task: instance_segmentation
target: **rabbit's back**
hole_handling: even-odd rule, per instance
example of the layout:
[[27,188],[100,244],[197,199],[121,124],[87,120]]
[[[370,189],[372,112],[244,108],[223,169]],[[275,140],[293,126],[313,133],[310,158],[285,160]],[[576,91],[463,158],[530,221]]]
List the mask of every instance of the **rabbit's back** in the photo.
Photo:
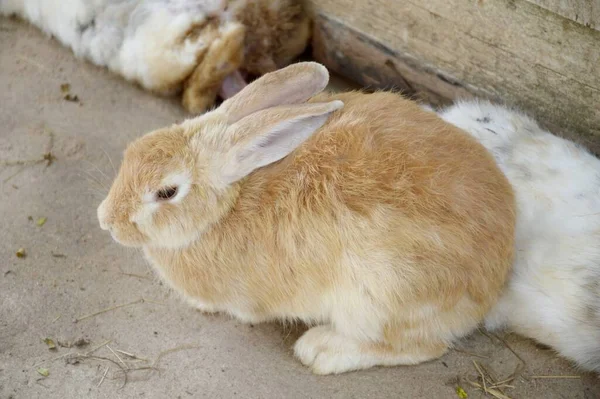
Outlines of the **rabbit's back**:
[[[442,121],[435,115],[421,111],[417,105],[392,93],[319,95],[311,101],[343,100],[344,110],[333,115],[321,130],[287,158],[253,173],[244,184],[236,208],[236,217],[246,220],[241,224],[262,232],[246,232],[252,237],[267,236],[275,221],[279,233],[298,237],[292,242],[311,241],[310,230],[320,219],[336,247],[346,248],[345,253],[364,257],[369,252],[386,260],[392,283],[398,289],[413,292],[416,300],[432,300],[441,290],[454,299],[466,294],[485,307],[495,301],[511,263],[514,221],[513,198],[509,184],[485,149],[469,136]],[[414,267],[417,278],[405,276]],[[320,238],[314,244],[319,247],[326,239]],[[278,242],[275,236],[266,242]],[[381,276],[374,280],[381,286]],[[399,280],[410,285],[401,287]],[[375,270],[366,270],[367,276]]]

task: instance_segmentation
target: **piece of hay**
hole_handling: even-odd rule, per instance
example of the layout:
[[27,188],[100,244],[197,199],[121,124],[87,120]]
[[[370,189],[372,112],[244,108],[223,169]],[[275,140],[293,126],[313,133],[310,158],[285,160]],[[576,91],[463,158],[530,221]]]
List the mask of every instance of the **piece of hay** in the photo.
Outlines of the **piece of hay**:
[[117,305],[109,308],[103,309],[99,311],[89,314],[77,318],[72,322],[77,323],[81,321],[107,312],[121,308],[130,306],[142,303],[145,301],[142,297],[141,299],[140,299],[136,301],[124,304]]
[[108,365],[98,385],[96,386],[99,387],[100,387],[100,386],[103,382],[108,372],[110,367]]
[[473,360],[473,364],[479,375],[480,382],[477,382],[467,379],[467,381],[470,385],[483,391],[485,395],[490,395],[498,399],[511,399],[503,390],[503,388],[513,388],[513,386],[507,384],[514,380],[520,371],[522,364],[518,365],[515,371],[510,377],[499,382],[494,373],[483,365]]
[[122,350],[115,350],[115,351],[124,355],[130,358],[141,361],[150,361],[149,359],[138,356],[132,353],[126,352]]
[[493,388],[488,388],[485,392],[483,388],[479,383],[468,380],[467,381],[468,383],[473,386],[480,389],[481,390],[488,394],[489,394],[498,399],[512,399],[512,398],[504,394],[498,390]]
[[581,376],[577,375],[533,375],[535,376],[531,376],[528,378],[537,379],[581,379]]
[[62,347],[69,348],[75,347],[80,348],[86,346],[90,344],[89,340],[85,338],[79,338],[73,341],[58,341],[58,345]]
[[110,346],[106,345],[106,346],[113,354],[123,366],[125,370],[129,368],[124,362],[121,358]]
[[47,219],[46,217],[41,217],[37,220],[36,224],[41,227],[42,226],[46,223]]

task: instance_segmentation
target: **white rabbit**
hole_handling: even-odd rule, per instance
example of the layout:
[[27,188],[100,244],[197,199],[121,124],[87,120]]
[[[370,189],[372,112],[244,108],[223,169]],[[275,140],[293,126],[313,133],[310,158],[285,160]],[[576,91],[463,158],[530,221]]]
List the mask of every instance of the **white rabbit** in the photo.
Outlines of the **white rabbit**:
[[538,126],[536,122],[520,112],[486,102],[465,101],[439,112],[443,119],[465,130],[478,139],[493,155],[514,188],[517,200],[516,258],[508,288],[502,298],[485,319],[489,329],[507,328],[552,347],[563,356],[572,360],[582,369],[600,371],[600,161],[579,145],[553,135]]
[[17,15],[55,37],[64,45],[72,49],[76,56],[86,59],[100,66],[105,66],[115,73],[151,91],[162,94],[170,94],[183,90],[183,104],[190,111],[199,113],[212,106],[219,91],[231,96],[245,85],[238,69],[254,74],[261,74],[285,65],[304,50],[309,36],[309,21],[297,0],[263,0],[251,2],[240,0],[0,0],[0,15]]
[[[46,32],[55,36],[62,44],[71,48],[77,56],[85,58],[98,65],[105,66],[127,78],[138,82],[148,89],[166,92],[175,89],[180,80],[180,75],[189,75],[196,65],[196,57],[203,47],[208,46],[206,42],[187,40],[178,45],[176,39],[185,39],[185,31],[195,25],[200,25],[208,18],[219,13],[222,1],[218,0],[197,2],[192,0],[172,2],[161,1],[101,0],[1,0],[0,11],[4,14],[16,14],[28,20]],[[153,67],[153,58],[160,58],[164,68]]]

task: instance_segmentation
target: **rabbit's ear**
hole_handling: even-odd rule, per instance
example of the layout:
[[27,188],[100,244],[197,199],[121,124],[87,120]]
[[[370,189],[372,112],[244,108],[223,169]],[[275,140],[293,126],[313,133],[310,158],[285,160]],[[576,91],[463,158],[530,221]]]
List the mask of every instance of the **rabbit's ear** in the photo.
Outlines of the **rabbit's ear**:
[[232,138],[233,145],[225,152],[225,156],[220,161],[218,175],[221,182],[226,185],[230,184],[246,176],[256,169],[268,165],[281,159],[289,154],[299,146],[325,123],[331,113],[343,107],[343,102],[338,100],[325,103],[312,103],[290,106],[273,107],[265,110],[256,112],[242,119],[228,128],[227,135]]
[[329,81],[329,75],[327,70],[323,65],[313,62],[300,62],[264,75],[247,86],[233,97],[223,102],[219,110],[227,115],[228,124],[234,123],[255,112],[276,106],[296,104],[303,103],[323,90]]

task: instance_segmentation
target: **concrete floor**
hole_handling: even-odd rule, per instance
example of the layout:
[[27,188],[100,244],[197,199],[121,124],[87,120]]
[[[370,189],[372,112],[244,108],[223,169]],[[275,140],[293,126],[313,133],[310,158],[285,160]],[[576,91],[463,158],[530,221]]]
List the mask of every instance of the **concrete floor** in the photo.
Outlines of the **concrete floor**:
[[[273,324],[249,326],[223,316],[207,316],[184,305],[156,280],[138,252],[120,247],[97,226],[95,211],[129,141],[147,131],[185,118],[177,100],[156,98],[104,70],[74,59],[70,51],[26,24],[10,19],[0,20],[0,398],[264,398],[457,398],[457,384],[473,399],[485,396],[467,382],[478,379],[473,360],[495,372],[499,381],[508,377],[521,362],[504,343],[478,332],[459,344],[459,348],[438,360],[414,367],[383,368],[337,376],[315,377],[292,357],[291,345],[302,331]],[[566,362],[525,339],[504,334],[505,340],[527,365],[505,393],[511,398],[600,398],[600,378],[578,373]],[[65,101],[60,87],[67,82],[80,102]],[[67,348],[57,344],[82,339],[90,341],[87,346]],[[568,375],[576,378],[535,379],[536,375]],[[128,305],[76,321],[80,317],[123,304]],[[60,347],[51,351],[43,339],[50,338]],[[55,159],[49,166],[43,156],[50,152]],[[25,258],[15,256],[19,248],[25,248]],[[43,227],[36,224],[40,217],[48,218]]]

